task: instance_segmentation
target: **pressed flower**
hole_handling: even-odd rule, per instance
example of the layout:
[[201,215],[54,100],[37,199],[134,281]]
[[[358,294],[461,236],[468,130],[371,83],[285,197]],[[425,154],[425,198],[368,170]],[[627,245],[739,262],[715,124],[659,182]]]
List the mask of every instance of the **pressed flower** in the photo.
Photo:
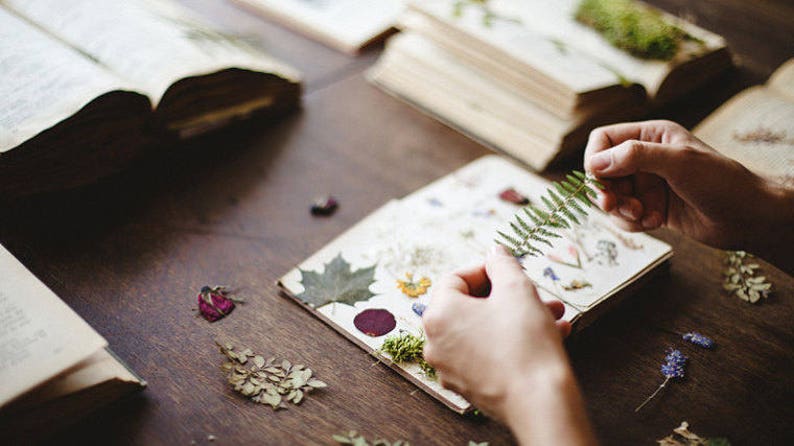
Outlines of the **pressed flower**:
[[688,332],[683,335],[683,339],[691,343],[707,349],[710,349],[714,347],[715,343],[712,339],[705,336],[697,332]]
[[392,331],[396,326],[396,319],[392,313],[385,309],[366,309],[354,317],[354,326],[363,333],[369,336],[375,337],[384,335]]
[[688,358],[680,351],[676,349],[670,349],[665,357],[665,363],[663,363],[660,369],[665,379],[661,385],[640,405],[634,410],[637,412],[655,397],[667,384],[672,379],[682,379],[685,375],[685,366]]
[[217,286],[215,287],[203,286],[197,296],[199,311],[204,318],[210,322],[214,322],[227,316],[235,307],[235,302],[228,294],[223,286]]
[[568,284],[561,287],[567,291],[572,291],[579,290],[585,288],[591,287],[593,285],[585,280],[581,280],[575,279]]
[[417,281],[413,281],[413,273],[405,273],[406,280],[397,280],[397,287],[407,296],[415,298],[422,295],[426,294],[428,289],[432,284],[431,280],[427,277],[423,277]]
[[436,197],[432,197],[427,199],[428,204],[432,206],[433,207],[443,207],[443,203],[437,198]]
[[412,305],[412,309],[414,313],[421,317],[426,309],[427,305],[423,303],[419,302],[414,302]]
[[530,199],[523,195],[511,187],[504,190],[499,194],[499,198],[504,201],[523,206],[530,203]]
[[326,216],[330,215],[334,213],[338,207],[339,203],[334,197],[329,195],[316,199],[310,208],[311,215],[317,215]]
[[546,267],[543,271],[543,277],[546,277],[550,279],[555,282],[560,280],[559,278],[551,267]]

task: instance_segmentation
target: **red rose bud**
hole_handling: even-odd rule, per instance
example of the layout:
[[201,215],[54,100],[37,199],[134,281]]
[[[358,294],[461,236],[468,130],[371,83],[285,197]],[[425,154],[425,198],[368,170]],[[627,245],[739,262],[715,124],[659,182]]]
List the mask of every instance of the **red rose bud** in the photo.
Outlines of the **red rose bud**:
[[311,214],[317,216],[326,216],[330,215],[334,213],[338,207],[338,201],[330,195],[318,199],[313,203],[310,209]]
[[502,191],[499,195],[499,198],[503,200],[514,204],[523,206],[529,204],[530,200],[525,196],[521,194],[511,187]]
[[221,286],[214,287],[204,286],[201,290],[197,297],[198,304],[200,313],[204,318],[210,322],[214,322],[225,317],[235,308],[235,304],[233,300],[227,296],[225,289]]

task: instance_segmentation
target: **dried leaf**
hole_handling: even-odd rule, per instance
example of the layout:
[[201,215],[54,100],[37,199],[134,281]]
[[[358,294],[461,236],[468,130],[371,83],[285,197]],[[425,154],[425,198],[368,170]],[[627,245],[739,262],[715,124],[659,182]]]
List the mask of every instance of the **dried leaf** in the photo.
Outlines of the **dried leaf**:
[[255,355],[257,356],[254,356],[254,362],[257,368],[262,368],[265,364],[265,358],[259,355]]
[[351,265],[343,259],[341,253],[326,265],[323,273],[319,273],[300,269],[302,276],[301,282],[305,290],[297,297],[307,304],[316,308],[333,302],[337,302],[352,305],[358,302],[367,300],[375,295],[368,289],[374,282],[375,265],[369,267],[351,271]]

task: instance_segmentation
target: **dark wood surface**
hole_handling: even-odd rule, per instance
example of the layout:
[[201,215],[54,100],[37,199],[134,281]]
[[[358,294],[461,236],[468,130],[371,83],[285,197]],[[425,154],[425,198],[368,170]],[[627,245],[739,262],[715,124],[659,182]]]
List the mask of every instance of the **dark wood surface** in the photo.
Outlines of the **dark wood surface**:
[[[356,58],[344,56],[219,0],[190,0],[188,4],[223,27],[253,36],[262,47],[306,73],[304,109],[276,122],[249,122],[179,147],[166,147],[136,168],[93,188],[28,202],[25,206],[0,210],[0,241],[107,339],[113,349],[150,383],[148,388],[66,431],[56,442],[143,444],[208,444],[208,434],[217,438],[213,444],[332,444],[331,434],[350,429],[389,439],[406,438],[415,444],[464,445],[471,439],[499,445],[513,442],[508,431],[493,421],[458,416],[386,368],[292,302],[280,296],[274,283],[279,276],[389,199],[402,196],[489,151],[368,85],[362,73],[380,54],[376,46]],[[652,444],[685,419],[703,436],[727,436],[735,444],[794,444],[794,299],[794,278],[765,263],[762,269],[776,286],[775,295],[760,305],[750,305],[721,293],[721,253],[665,231],[654,234],[675,246],[671,268],[642,289],[637,297],[569,342],[570,354],[599,437],[606,444]],[[775,67],[794,54],[794,6],[791,1],[663,0],[652,2],[726,36],[742,66],[708,88],[657,114],[692,125],[745,84],[763,81]],[[222,359],[212,343],[223,338],[260,352],[309,364],[331,387],[310,397],[301,408],[276,413],[238,397],[228,387],[218,367]],[[195,293],[204,284],[226,284],[239,289],[248,302],[214,325],[194,316]],[[668,346],[680,346],[691,359],[686,381],[675,383],[638,415],[632,409],[661,383],[660,364]],[[311,218],[307,208],[313,197],[331,192],[341,200],[340,210],[331,218]],[[715,338],[719,348],[709,352],[684,344],[677,333],[695,329]]]

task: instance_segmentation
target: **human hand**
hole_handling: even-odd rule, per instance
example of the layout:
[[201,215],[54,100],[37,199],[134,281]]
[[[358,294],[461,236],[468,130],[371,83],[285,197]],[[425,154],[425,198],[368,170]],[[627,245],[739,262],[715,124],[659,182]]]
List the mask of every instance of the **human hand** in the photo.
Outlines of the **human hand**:
[[738,162],[722,155],[695,137],[683,127],[670,121],[646,121],[612,125],[595,129],[590,135],[585,154],[585,169],[607,184],[606,190],[599,193],[598,204],[605,211],[611,214],[617,225],[629,231],[637,231],[668,227],[715,247],[751,250],[760,255],[776,257],[772,252],[782,236],[790,237],[794,208],[794,195],[789,191],[752,173]]
[[575,381],[561,340],[570,332],[570,324],[560,319],[564,311],[563,303],[556,301],[542,304],[534,287],[515,258],[499,245],[488,256],[484,266],[450,275],[435,286],[431,302],[423,316],[423,321],[427,340],[424,351],[424,359],[435,368],[442,385],[462,395],[486,413],[507,423],[521,442],[544,444],[566,444],[565,438],[591,439],[589,427]]

